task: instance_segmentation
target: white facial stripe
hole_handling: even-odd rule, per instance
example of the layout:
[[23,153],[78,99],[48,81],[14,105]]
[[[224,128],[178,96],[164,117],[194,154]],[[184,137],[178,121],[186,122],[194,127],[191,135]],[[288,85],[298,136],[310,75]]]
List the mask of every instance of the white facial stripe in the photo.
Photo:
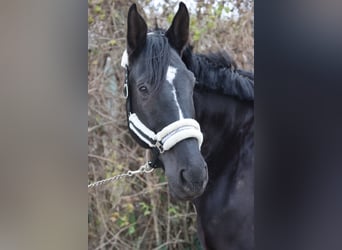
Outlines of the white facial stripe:
[[175,88],[173,82],[174,79],[176,75],[177,71],[177,69],[171,66],[169,66],[167,72],[166,76],[166,80],[168,81],[172,88],[172,92],[174,97],[175,102],[179,112],[179,119],[184,119],[184,116],[181,109],[179,104],[178,101]]
[[167,72],[166,79],[169,83],[173,85],[173,81],[176,75],[177,71],[177,69],[171,66],[169,66]]

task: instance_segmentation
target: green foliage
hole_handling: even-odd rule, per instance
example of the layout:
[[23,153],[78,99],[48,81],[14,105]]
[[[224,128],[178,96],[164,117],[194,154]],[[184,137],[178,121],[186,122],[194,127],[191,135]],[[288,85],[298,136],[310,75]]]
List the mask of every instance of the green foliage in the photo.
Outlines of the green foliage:
[[94,18],[92,16],[88,16],[88,24],[90,25],[94,23]]
[[170,216],[175,216],[179,214],[179,211],[176,211],[180,208],[178,206],[174,205],[170,205],[168,209],[168,212]]
[[114,39],[111,40],[107,43],[111,46],[113,46],[117,44],[117,41]]
[[95,14],[102,14],[103,12],[103,11],[100,5],[95,5],[94,8]]
[[140,202],[139,204],[141,208],[142,212],[143,215],[146,216],[151,214],[151,209],[150,205],[149,205],[144,202]]

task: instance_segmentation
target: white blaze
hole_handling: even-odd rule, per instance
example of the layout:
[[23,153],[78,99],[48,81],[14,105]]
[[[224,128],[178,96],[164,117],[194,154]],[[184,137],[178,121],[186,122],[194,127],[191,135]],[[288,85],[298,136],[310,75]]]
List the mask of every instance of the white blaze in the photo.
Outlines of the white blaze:
[[169,66],[167,72],[166,76],[166,80],[168,81],[172,88],[172,92],[174,97],[175,102],[179,112],[179,119],[183,119],[184,117],[184,116],[181,109],[177,98],[176,91],[174,86],[173,81],[176,75],[177,71],[177,69],[171,66]]

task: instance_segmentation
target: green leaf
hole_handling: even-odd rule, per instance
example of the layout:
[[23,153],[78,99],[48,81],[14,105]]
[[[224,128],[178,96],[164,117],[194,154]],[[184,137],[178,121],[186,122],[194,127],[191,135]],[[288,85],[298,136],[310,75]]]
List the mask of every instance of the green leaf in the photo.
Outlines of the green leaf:
[[117,44],[117,41],[113,39],[111,40],[107,43],[111,46],[113,46]]
[[102,9],[101,6],[97,5],[94,7],[94,9],[95,13],[99,14],[102,13]]
[[88,24],[93,24],[94,22],[94,18],[92,16],[88,16]]
[[168,213],[171,215],[176,215],[177,213],[177,211],[175,207],[174,206],[170,206],[168,210]]
[[128,234],[130,235],[134,234],[136,230],[135,231],[135,226],[134,225],[130,225],[128,229]]

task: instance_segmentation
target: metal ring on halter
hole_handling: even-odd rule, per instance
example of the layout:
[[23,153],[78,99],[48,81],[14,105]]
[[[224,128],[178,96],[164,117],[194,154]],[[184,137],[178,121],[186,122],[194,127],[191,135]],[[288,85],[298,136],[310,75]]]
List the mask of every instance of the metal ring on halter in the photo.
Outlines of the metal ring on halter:
[[154,169],[154,168],[150,166],[149,162],[147,162],[144,167],[143,172],[145,173],[149,173],[153,171]]
[[124,85],[124,96],[126,100],[128,97],[128,86],[126,82]]
[[129,94],[128,85],[128,66],[126,63],[125,70],[126,68],[125,72],[125,76],[124,91],[124,95],[125,99],[127,99]]

